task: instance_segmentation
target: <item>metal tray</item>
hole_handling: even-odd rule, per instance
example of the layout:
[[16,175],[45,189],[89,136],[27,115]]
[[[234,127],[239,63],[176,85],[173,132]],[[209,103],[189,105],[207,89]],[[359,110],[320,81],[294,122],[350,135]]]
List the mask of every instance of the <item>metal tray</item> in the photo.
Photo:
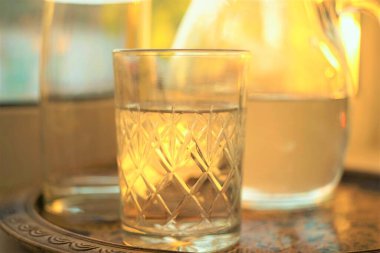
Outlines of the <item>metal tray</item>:
[[[327,252],[380,252],[380,177],[376,176],[350,172],[345,174],[337,190],[333,199],[316,208],[293,211],[259,211],[243,210],[243,217],[240,243],[228,252]],[[0,205],[0,227],[8,234],[30,249],[36,252],[76,252],[101,253],[142,252],[146,250],[124,246],[121,241],[121,232],[118,221],[104,223],[95,221],[85,226],[77,227],[65,224],[60,225],[52,221],[43,213],[40,190],[27,190]]]

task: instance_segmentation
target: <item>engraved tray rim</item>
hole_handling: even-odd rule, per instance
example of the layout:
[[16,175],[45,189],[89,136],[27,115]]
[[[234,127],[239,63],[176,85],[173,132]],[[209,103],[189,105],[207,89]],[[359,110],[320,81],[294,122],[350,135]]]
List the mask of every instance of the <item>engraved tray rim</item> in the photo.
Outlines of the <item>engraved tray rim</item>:
[[[34,188],[33,190],[25,191],[17,196],[16,200],[6,204],[0,208],[0,228],[7,234],[28,248],[37,252],[45,251],[43,252],[75,252],[118,253],[152,252],[148,250],[124,245],[112,242],[102,240],[72,232],[49,221],[39,214],[35,207],[41,202],[41,191]],[[158,252],[167,252],[169,251],[154,250]]]

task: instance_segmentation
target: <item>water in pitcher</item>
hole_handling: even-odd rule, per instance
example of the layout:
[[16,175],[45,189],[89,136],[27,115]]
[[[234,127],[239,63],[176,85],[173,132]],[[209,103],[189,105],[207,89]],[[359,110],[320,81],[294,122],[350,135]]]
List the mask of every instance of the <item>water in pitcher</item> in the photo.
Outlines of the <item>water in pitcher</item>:
[[[241,159],[240,112],[236,107],[232,107],[194,110],[190,107],[167,108],[160,106],[150,106],[145,109],[143,105],[124,108],[120,108],[116,110],[118,138],[118,157],[122,202],[122,224],[124,231],[131,232],[126,243],[133,245],[133,240],[151,240],[138,238],[150,233],[161,235],[169,247],[177,248],[183,238],[198,237],[204,236],[203,243],[209,243],[219,237],[221,244],[231,245],[238,240],[240,203],[240,190],[241,178],[240,173]],[[191,246],[195,249],[203,245]]]
[[249,98],[247,105],[246,140],[244,164],[244,179],[243,200],[246,205],[258,208],[287,208],[307,206],[314,204],[328,197],[341,177],[343,155],[346,143],[347,133],[347,99],[280,97],[253,96]]

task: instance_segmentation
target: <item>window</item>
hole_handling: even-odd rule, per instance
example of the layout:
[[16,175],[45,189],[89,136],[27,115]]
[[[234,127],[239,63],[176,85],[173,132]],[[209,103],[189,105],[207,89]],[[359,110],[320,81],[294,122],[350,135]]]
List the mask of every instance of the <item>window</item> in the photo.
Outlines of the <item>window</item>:
[[40,46],[40,37],[43,0],[26,0],[22,1],[6,0],[0,0],[0,104],[34,103],[38,101],[38,74]]

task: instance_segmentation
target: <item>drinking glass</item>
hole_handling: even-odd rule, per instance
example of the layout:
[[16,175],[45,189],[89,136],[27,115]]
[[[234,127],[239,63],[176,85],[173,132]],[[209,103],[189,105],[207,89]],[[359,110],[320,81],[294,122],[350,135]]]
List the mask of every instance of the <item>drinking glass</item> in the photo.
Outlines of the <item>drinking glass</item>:
[[121,191],[121,217],[124,241],[128,245],[158,249],[186,251],[213,251],[231,246],[239,240],[241,171],[243,139],[244,76],[249,55],[246,51],[222,50],[120,50],[114,52],[116,119],[119,179]]
[[145,27],[144,18],[147,1],[141,0],[100,0],[94,1],[72,0],[45,0],[43,23],[43,32],[41,66],[41,103],[43,163],[45,174],[43,193],[46,216],[63,225],[76,224],[88,221],[114,220],[118,219],[118,194],[119,190],[117,176],[113,93],[112,49],[120,47],[130,48],[142,46],[148,31]]

